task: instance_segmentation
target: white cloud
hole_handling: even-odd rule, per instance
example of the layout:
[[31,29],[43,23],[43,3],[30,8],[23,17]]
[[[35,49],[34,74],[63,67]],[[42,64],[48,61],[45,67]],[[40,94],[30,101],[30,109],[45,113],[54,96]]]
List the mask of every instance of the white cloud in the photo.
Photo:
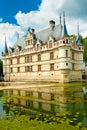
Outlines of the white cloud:
[[23,13],[20,11],[16,14],[15,18],[16,18],[18,24],[23,27],[28,27],[30,26],[36,28],[38,30],[48,26],[49,19],[50,20],[52,19],[57,20],[58,23],[59,21],[58,22],[59,16],[59,15],[58,11],[61,7],[63,3],[62,0],[57,1],[59,0],[52,1],[54,0],[50,0],[50,3],[49,0],[43,0],[40,6],[39,7],[38,11],[32,11],[28,13]]
[[24,32],[21,27],[16,25],[10,24],[8,22],[6,23],[1,23],[0,26],[0,52],[3,51],[4,51],[5,39],[5,35],[6,37],[6,39],[8,47],[10,46],[14,46],[13,45],[17,39],[16,33],[17,31],[20,35],[24,35]]
[[[40,30],[49,26],[48,24],[50,19],[51,20],[52,19],[56,21],[56,24],[60,23],[59,22],[59,18],[60,12],[61,14],[64,10],[66,13],[66,20],[68,31],[70,34],[74,34],[74,33],[76,34],[77,32],[76,27],[77,29],[77,24],[78,22],[82,24],[81,27],[83,27],[84,25],[84,30],[81,28],[81,32],[84,36],[84,33],[82,32],[86,31],[87,26],[86,23],[81,20],[83,16],[83,14],[81,18],[80,6],[81,7],[82,0],[77,1],[77,2],[74,0],[50,0],[50,3],[49,0],[42,0],[42,2],[38,9],[38,11],[33,11],[26,13],[24,13],[20,11],[16,14],[15,18],[16,18],[18,24],[22,27],[26,28],[30,26],[31,28],[35,28],[36,30]],[[83,8],[82,6],[82,9],[84,12]]]

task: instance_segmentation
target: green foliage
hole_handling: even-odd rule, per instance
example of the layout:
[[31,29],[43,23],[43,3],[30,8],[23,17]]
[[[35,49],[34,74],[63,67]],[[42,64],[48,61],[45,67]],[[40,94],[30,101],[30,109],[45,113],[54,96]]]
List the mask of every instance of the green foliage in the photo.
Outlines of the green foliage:
[[[87,37],[83,38],[80,34],[81,43],[84,45],[84,50],[83,59],[87,66]],[[76,35],[70,35],[70,37],[75,37],[76,39]]]
[[87,38],[86,36],[83,40],[84,46],[84,53],[83,58],[85,63],[87,64]]
[[1,59],[0,60],[0,81],[2,79],[3,75],[3,63]]
[[0,75],[3,75],[3,63],[1,59],[0,62]]
[[[37,119],[32,120],[28,117],[30,116],[21,115],[23,116],[17,116],[14,118],[10,117],[9,119],[9,116],[6,120],[6,118],[4,119],[0,119],[0,129],[3,130],[80,130],[80,128],[83,130],[87,130],[85,127],[82,127],[81,123],[77,123],[79,124],[75,126],[69,125],[70,120],[68,121],[69,120],[64,121],[63,119],[59,120],[62,122],[58,123],[54,121],[56,120],[52,121],[51,121],[47,123],[46,121],[42,121]],[[60,116],[62,115],[58,115],[56,116]],[[45,119],[45,120],[49,120],[47,119],[49,118]],[[41,116],[40,114],[39,116]]]

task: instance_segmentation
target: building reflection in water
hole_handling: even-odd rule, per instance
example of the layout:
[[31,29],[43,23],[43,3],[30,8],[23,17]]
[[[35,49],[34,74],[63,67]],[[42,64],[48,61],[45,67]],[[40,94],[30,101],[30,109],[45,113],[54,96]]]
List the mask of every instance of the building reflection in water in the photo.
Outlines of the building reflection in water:
[[40,111],[48,112],[53,113],[61,112],[61,113],[65,111],[69,111],[73,112],[78,111],[85,112],[86,109],[87,111],[87,103],[85,102],[84,101],[84,95],[81,89],[79,91],[75,90],[75,88],[68,91],[68,90],[63,87],[58,87],[60,88],[56,87],[58,88],[31,88],[27,90],[22,90],[14,89],[4,90],[4,93],[5,97],[12,97],[10,101],[9,99],[9,102],[5,102],[4,106],[5,105],[6,105],[10,103],[12,104],[10,105],[18,106],[22,106],[26,108],[27,109],[35,110]]

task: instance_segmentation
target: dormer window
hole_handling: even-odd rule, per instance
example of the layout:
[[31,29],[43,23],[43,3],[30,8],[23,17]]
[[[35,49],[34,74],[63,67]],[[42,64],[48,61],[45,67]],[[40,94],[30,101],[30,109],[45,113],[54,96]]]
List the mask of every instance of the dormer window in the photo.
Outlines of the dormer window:
[[30,40],[28,40],[28,45],[30,45]]
[[25,45],[28,46],[32,44],[32,39],[28,39],[30,40],[25,41]]
[[21,50],[21,46],[17,45],[15,49],[16,52],[19,52]]
[[42,41],[38,39],[37,40],[36,45],[35,45],[38,50],[42,44]]
[[50,34],[48,38],[49,49],[50,48],[52,48],[52,44],[55,40],[55,37],[54,39],[53,35]]
[[65,44],[65,40],[63,40],[64,45]]
[[49,48],[52,48],[52,41],[53,40],[49,41]]
[[37,44],[37,48],[39,48],[39,46],[41,45]]
[[68,43],[68,39],[66,39],[66,43]]
[[52,41],[53,43],[55,40],[54,36],[50,34],[48,38],[48,42]]
[[36,44],[36,39],[35,30],[30,28],[28,30],[27,36],[25,38],[25,47],[32,48],[30,47],[34,47],[32,46]]

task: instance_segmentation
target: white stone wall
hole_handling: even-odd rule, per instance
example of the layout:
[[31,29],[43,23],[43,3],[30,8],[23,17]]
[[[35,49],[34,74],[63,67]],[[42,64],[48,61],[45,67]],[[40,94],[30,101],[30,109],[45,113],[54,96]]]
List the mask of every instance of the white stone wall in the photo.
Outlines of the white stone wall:
[[[82,71],[83,63],[83,51],[78,50],[71,48],[73,47],[69,44],[67,45],[62,43],[61,45],[54,48],[48,49],[48,51],[45,45],[42,50],[34,52],[36,53],[31,53],[27,51],[23,54],[21,54],[19,55],[20,61],[19,65],[17,62],[18,55],[14,57],[9,57],[3,58],[4,71],[5,75],[5,79],[7,79],[11,81],[32,80],[43,80],[54,81],[63,82],[67,82],[75,80],[81,80],[81,73],[77,73]],[[26,63],[25,62],[25,57],[29,56],[27,55],[31,55],[32,57],[32,62]],[[25,72],[25,66],[32,66],[32,72]],[[51,60],[50,57],[50,52],[53,52],[54,54],[54,59]],[[54,69],[52,72],[50,69],[50,64],[54,64]],[[38,54],[41,54],[41,61],[38,61]],[[41,71],[38,71],[38,65],[41,65]],[[9,64],[9,59],[10,59],[12,58],[12,62],[13,60],[12,64]],[[72,59],[72,52],[74,52],[74,59]],[[68,55],[66,58],[66,49],[68,51]],[[13,72],[11,74],[10,69],[11,68],[13,68]],[[18,67],[20,67],[20,72],[17,72]],[[72,70],[72,64],[74,64],[74,70]]]

